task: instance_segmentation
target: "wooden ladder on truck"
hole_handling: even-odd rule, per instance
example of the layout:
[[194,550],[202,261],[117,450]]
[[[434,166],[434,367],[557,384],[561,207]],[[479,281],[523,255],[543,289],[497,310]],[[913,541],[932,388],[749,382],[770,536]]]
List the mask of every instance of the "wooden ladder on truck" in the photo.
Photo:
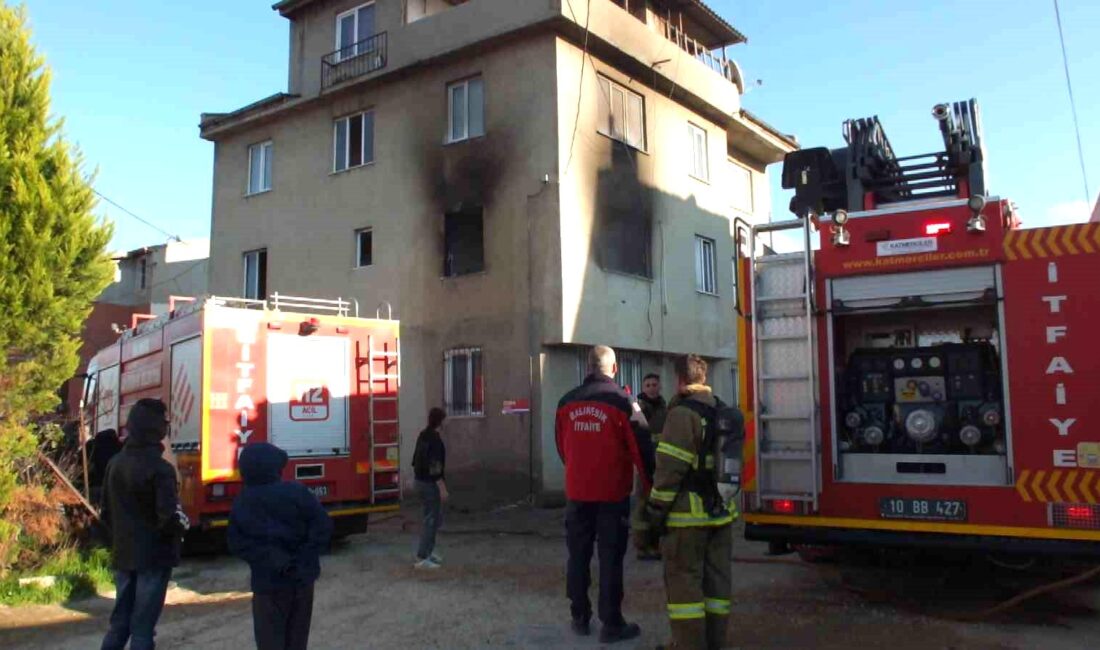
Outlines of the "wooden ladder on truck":
[[[750,238],[753,379],[756,432],[755,459],[757,478],[754,507],[764,509],[764,502],[788,501],[801,504],[803,510],[817,511],[821,477],[820,408],[818,392],[813,253],[811,245],[811,220],[804,218],[752,226]],[[763,234],[799,230],[804,250],[779,254],[758,244],[758,237]]]
[[[400,431],[395,432],[393,442],[378,442],[378,425],[398,426],[400,374],[400,338],[395,338],[392,350],[387,342],[380,348],[375,347],[374,335],[368,335],[366,355],[362,354],[360,342],[356,342],[357,378],[359,395],[363,394],[365,385],[368,400],[370,461],[369,478],[372,505],[378,503],[378,497],[394,494],[400,499],[401,491],[400,484],[396,482],[391,486],[379,487],[378,477],[381,472],[389,473],[398,472],[400,468]],[[394,418],[379,420],[376,407],[383,403],[392,403]],[[395,449],[392,466],[388,461],[384,469],[379,470],[379,456],[383,455],[390,461],[390,449]],[[382,368],[380,373],[375,366],[380,363]]]

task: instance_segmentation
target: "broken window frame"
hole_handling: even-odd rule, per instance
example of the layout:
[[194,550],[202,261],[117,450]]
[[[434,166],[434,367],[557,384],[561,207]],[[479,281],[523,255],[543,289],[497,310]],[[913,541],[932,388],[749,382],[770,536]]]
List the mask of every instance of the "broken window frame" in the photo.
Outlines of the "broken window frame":
[[[354,268],[365,268],[373,265],[373,227],[367,227],[355,230],[355,261]],[[364,262],[364,235],[367,240],[366,260]]]
[[706,129],[688,121],[691,157],[690,175],[697,180],[709,183],[709,155]]
[[716,243],[714,239],[696,234],[695,239],[695,264],[696,292],[714,296],[718,295],[716,278],[717,274],[716,263]]
[[[632,91],[600,74],[598,78],[599,96],[598,132],[640,151],[646,151],[646,133],[645,98],[640,94]],[[617,119],[615,106],[619,106],[619,115]]]
[[481,417],[485,415],[484,404],[484,367],[481,347],[450,348],[444,352],[443,375],[443,393],[444,409],[449,417]]
[[[364,111],[334,119],[333,138],[333,173],[339,173],[374,163],[374,109]],[[353,159],[352,135],[356,123],[358,123],[358,142],[359,160],[355,164],[351,164]]]

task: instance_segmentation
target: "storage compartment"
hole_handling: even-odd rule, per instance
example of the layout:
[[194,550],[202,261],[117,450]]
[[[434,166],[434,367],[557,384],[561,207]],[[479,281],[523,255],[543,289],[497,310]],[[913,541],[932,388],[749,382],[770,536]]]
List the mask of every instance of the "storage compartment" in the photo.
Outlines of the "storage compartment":
[[853,482],[999,485],[1008,483],[1009,428],[1003,400],[1005,368],[1001,352],[1000,292],[993,267],[965,269],[833,280],[829,288],[829,345],[833,402],[832,432],[836,479]]

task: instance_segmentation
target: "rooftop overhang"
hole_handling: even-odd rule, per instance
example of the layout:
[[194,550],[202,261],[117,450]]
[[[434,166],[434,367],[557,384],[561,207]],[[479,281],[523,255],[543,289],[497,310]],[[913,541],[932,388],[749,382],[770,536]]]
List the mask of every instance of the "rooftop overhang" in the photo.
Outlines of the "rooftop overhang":
[[670,9],[682,12],[684,16],[694,24],[700,32],[691,33],[693,37],[701,44],[713,50],[727,46],[747,42],[747,37],[735,28],[702,0],[665,0]]
[[793,135],[782,133],[745,109],[741,109],[738,113],[733,115],[727,124],[726,130],[728,147],[734,150],[741,151],[764,164],[769,164],[782,161],[785,155],[800,148],[798,141]]

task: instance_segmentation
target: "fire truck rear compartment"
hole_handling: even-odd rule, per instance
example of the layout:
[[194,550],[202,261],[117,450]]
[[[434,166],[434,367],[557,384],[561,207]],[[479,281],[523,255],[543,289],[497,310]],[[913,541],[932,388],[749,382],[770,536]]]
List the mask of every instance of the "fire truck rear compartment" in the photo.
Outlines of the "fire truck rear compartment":
[[827,424],[832,449],[834,480],[857,483],[1007,486],[1011,482],[1009,469],[1010,429],[1004,395],[1005,367],[1000,285],[997,270],[991,266],[834,279],[827,283],[828,369],[832,400],[831,417]]

